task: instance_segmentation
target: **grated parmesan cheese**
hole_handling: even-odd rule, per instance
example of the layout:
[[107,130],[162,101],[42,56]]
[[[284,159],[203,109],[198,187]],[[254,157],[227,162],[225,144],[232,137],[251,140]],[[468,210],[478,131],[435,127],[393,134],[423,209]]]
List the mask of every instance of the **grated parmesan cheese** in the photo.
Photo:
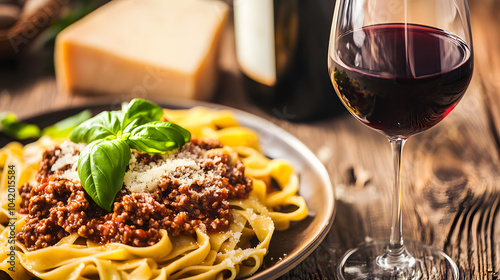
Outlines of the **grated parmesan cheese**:
[[[85,148],[85,144],[76,144],[72,142],[68,141],[64,141],[60,146],[60,150],[57,150],[55,154],[58,158],[52,166],[51,169],[52,172],[57,172],[61,173],[62,172],[61,177],[73,181],[78,181],[79,179],[77,171],[77,164],[80,151]],[[68,170],[60,171],[68,165],[72,165]]]
[[247,207],[246,212],[249,216],[248,218],[250,222],[252,222],[257,218],[257,214],[255,213],[254,212],[252,208],[248,208]]
[[[157,187],[161,181],[167,178],[180,185],[185,185],[200,184],[206,181],[219,181],[223,177],[214,170],[204,170],[203,165],[209,160],[216,164],[221,160],[220,156],[209,159],[204,157],[206,150],[196,147],[192,150],[184,150],[160,155],[159,159],[146,164],[139,162],[138,157],[142,154],[132,149],[131,157],[127,171],[124,177],[124,188],[133,193],[153,192]],[[80,151],[84,149],[85,145],[81,144],[76,144],[69,141],[66,141],[60,145],[61,150],[55,153],[58,158],[52,166],[50,171],[59,173],[60,177],[73,181],[79,181],[77,170],[77,164]],[[208,192],[218,196],[219,185],[212,185],[203,189],[203,192]],[[67,165],[71,165],[70,169],[60,170],[68,166]]]
[[231,238],[230,236],[231,241],[235,242],[233,243],[238,243],[240,241],[242,234],[242,232],[238,232],[230,231]]
[[[137,156],[140,154],[133,150],[130,166],[125,175],[124,183],[125,187],[132,192],[152,192],[159,185],[161,178],[170,178],[174,182],[180,185],[190,185],[203,182],[206,180],[220,179],[222,177],[211,170],[207,171],[203,169],[203,163],[207,160],[203,157],[203,150],[198,147],[192,152],[188,151],[182,151],[175,153],[169,153],[163,154],[158,162],[152,162],[146,165],[137,163]],[[209,192],[213,192],[217,190],[217,186],[210,186],[203,190]]]

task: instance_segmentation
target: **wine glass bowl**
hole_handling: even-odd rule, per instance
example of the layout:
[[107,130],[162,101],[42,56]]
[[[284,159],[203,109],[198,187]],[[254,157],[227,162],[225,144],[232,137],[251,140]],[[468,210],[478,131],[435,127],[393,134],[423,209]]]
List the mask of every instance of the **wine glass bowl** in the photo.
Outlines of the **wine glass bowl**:
[[[438,27],[406,22],[384,23],[386,22],[359,27],[348,31],[339,32],[340,27],[332,26],[332,37],[336,40],[330,41],[329,68],[331,79],[338,95],[351,113],[363,123],[392,137],[398,136],[405,138],[433,126],[451,112],[463,95],[471,79],[473,68],[472,46],[470,38],[465,39],[447,30]],[[353,0],[344,2],[357,2]]]
[[346,253],[339,266],[338,279],[414,279],[422,277],[432,279],[458,279],[458,269],[451,259],[444,253],[430,246],[413,242],[405,244],[402,237],[401,187],[401,159],[403,147],[408,137],[432,127],[446,117],[456,106],[466,91],[473,73],[473,49],[467,0],[338,0],[335,7],[329,44],[328,63],[330,75],[335,91],[350,113],[367,126],[385,135],[391,144],[393,153],[395,174],[392,213],[391,235],[387,242],[373,242],[362,245]]
[[473,60],[468,45],[458,37],[441,29],[421,25],[397,23],[367,26],[339,37],[336,44],[337,50],[332,56],[329,67],[333,84],[342,101],[355,116],[365,124],[390,136],[407,137],[433,126],[451,112],[463,95],[471,79]]

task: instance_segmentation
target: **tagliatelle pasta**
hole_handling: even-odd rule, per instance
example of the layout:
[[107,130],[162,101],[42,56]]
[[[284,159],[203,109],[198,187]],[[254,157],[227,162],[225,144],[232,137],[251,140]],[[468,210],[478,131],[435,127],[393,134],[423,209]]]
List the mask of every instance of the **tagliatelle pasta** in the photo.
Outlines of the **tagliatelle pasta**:
[[6,272],[14,279],[29,279],[34,276],[41,279],[228,279],[242,278],[254,274],[261,266],[271,241],[274,230],[285,230],[289,228],[290,222],[304,219],[307,215],[307,208],[304,199],[297,194],[299,186],[298,176],[289,163],[280,159],[269,159],[260,152],[257,133],[239,125],[231,111],[210,109],[203,107],[197,107],[187,110],[165,110],[166,119],[188,129],[194,137],[216,139],[224,145],[223,151],[240,160],[245,165],[245,175],[252,180],[253,188],[247,199],[229,200],[229,206],[233,219],[227,231],[210,233],[200,228],[196,229],[195,234],[172,236],[165,230],[160,231],[161,239],[151,246],[136,247],[119,243],[97,244],[74,233],[65,236],[54,245],[34,250],[29,250],[12,236],[23,227],[27,216],[18,213],[21,198],[18,192],[18,188],[28,182],[33,181],[37,173],[42,153],[51,146],[62,144],[62,139],[41,138],[36,142],[23,146],[18,143],[11,143],[0,150],[0,270]]

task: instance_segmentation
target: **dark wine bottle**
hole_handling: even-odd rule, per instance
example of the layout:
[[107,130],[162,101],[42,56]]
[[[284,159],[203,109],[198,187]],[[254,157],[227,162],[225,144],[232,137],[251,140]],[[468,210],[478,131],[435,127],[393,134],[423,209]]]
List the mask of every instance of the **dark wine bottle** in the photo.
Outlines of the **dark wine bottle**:
[[335,95],[328,73],[327,60],[327,53],[330,27],[334,1],[314,0],[234,0],[234,10],[236,49],[237,57],[244,81],[245,90],[250,99],[273,116],[291,121],[304,121],[328,117],[338,112],[344,111]]

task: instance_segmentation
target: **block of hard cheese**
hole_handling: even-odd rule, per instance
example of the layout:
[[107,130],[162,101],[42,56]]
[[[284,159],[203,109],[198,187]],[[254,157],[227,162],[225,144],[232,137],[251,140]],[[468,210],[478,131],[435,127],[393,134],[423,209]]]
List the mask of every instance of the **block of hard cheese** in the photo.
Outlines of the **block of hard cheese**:
[[216,56],[219,38],[227,17],[228,8],[226,3],[214,0],[113,0],[65,29],[57,36],[55,52],[55,67],[58,86],[62,91],[71,93],[77,91],[129,95],[133,97],[155,97],[164,96],[194,99],[209,99],[213,93],[217,78],[217,65]]

